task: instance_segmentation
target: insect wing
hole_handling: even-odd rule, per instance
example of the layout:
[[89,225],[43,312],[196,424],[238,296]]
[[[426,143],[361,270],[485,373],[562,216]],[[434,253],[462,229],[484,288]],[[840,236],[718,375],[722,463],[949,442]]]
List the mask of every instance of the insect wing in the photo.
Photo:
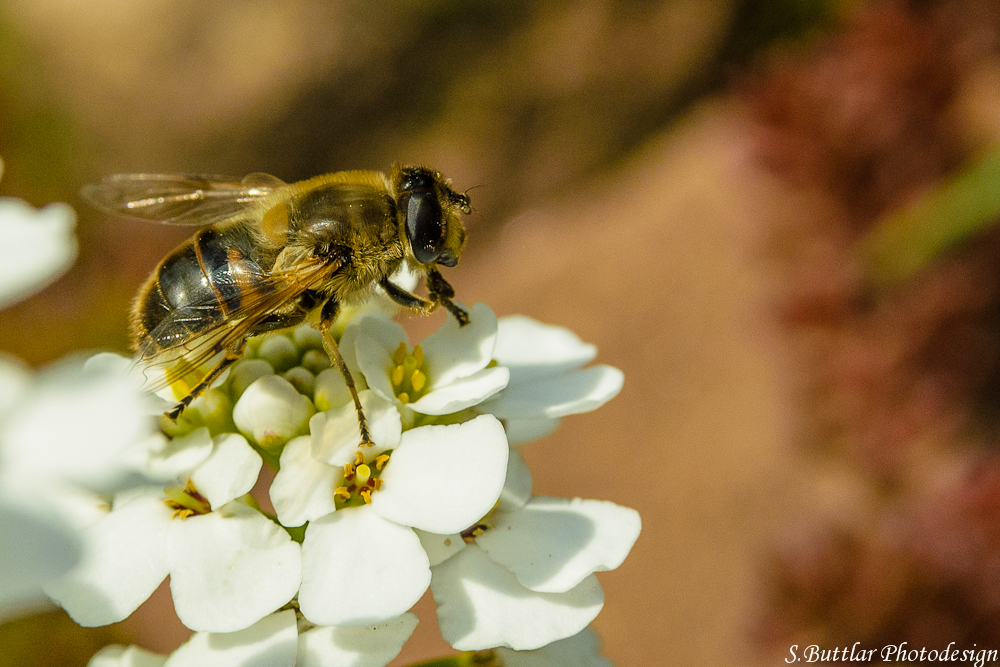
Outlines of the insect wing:
[[208,225],[232,218],[244,212],[255,203],[284,185],[279,179],[263,174],[253,174],[242,180],[210,175],[120,174],[104,178],[100,183],[85,186],[80,194],[94,206],[106,212],[172,225]]

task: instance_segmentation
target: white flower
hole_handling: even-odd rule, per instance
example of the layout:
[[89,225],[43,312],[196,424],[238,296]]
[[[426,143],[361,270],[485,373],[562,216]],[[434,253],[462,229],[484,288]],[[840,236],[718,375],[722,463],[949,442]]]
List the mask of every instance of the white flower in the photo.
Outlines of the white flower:
[[497,321],[492,311],[485,304],[475,304],[470,315],[470,324],[461,328],[454,318],[449,317],[441,327],[415,347],[411,347],[406,333],[400,325],[382,316],[369,314],[348,326],[341,340],[341,350],[350,367],[361,370],[368,386],[386,399],[397,401],[399,405],[422,415],[443,415],[454,413],[482,402],[505,387],[509,378],[508,370],[491,364],[497,336]]
[[5,563],[0,579],[0,611],[26,610],[42,601],[41,584],[63,574],[76,564],[82,552],[77,528],[94,510],[78,500],[83,491],[113,490],[134,481],[123,457],[124,451],[154,433],[155,421],[135,389],[135,382],[119,373],[125,360],[114,355],[98,355],[88,360],[67,360],[35,376],[12,360],[0,359],[0,547]]
[[417,625],[417,618],[410,613],[377,625],[353,628],[315,626],[305,622],[297,629],[295,611],[277,612],[240,631],[227,634],[198,632],[169,656],[161,656],[133,647],[111,646],[105,648],[92,658],[87,667],[250,667],[261,666],[276,667],[383,667],[397,655]]
[[186,626],[196,630],[229,632],[246,628],[289,601],[299,586],[301,571],[300,548],[285,531],[255,509],[234,500],[251,490],[263,462],[238,434],[224,434],[212,440],[204,427],[182,438],[151,440],[137,462],[152,479],[186,480],[184,486],[154,487],[118,495],[111,509],[83,531],[86,549],[83,561],[69,573],[44,588],[80,625],[95,626],[119,621],[131,614],[169,574],[176,612]]
[[606,365],[582,368],[596,356],[596,347],[583,342],[573,333],[565,328],[544,324],[525,316],[503,317],[498,324],[498,335],[493,355],[498,363],[510,371],[510,381],[505,389],[476,408],[480,412],[493,414],[504,421],[511,445],[539,439],[556,429],[560,417],[591,411],[599,407],[619,393],[623,383],[623,374],[619,369]]
[[[373,392],[363,392],[362,399],[373,425],[374,446],[357,451],[357,421],[328,413],[313,417],[313,436],[294,439],[284,448],[280,470],[269,491],[281,524],[295,527],[309,521],[303,544],[303,570],[299,602],[301,611],[310,621],[325,625],[358,625],[379,623],[403,613],[419,599],[431,581],[430,561],[414,529],[449,534],[464,530],[491,510],[503,489],[509,449],[500,423],[492,416],[482,416],[462,424],[425,426],[402,432],[395,406]],[[344,423],[349,436],[335,435],[336,447],[325,442],[324,434],[329,423]]]
[[[433,569],[432,590],[438,606],[438,620],[445,639],[459,650],[477,650],[503,645],[519,650],[534,649],[578,633],[599,613],[604,596],[593,572],[615,569],[625,560],[642,527],[637,512],[609,502],[577,499],[571,500],[530,496],[530,475],[516,451],[512,452],[503,501],[470,533],[463,534],[472,543],[454,553],[444,553]],[[423,535],[425,546],[435,536]]]
[[51,204],[38,211],[21,200],[0,197],[0,309],[9,306],[45,287],[69,268],[76,257],[77,245],[74,233],[75,217],[73,210],[66,204]]
[[498,648],[497,653],[501,659],[503,667],[613,667],[611,663],[599,653],[600,643],[598,637],[588,628],[571,637],[554,642],[536,650],[524,651],[516,651],[506,648]]
[[[300,394],[290,382],[281,376],[266,373],[247,387],[233,409],[233,420],[242,433],[268,451],[277,450],[292,438],[305,433],[310,418],[316,411],[308,397]],[[269,340],[283,340],[291,343],[287,337],[276,336]]]

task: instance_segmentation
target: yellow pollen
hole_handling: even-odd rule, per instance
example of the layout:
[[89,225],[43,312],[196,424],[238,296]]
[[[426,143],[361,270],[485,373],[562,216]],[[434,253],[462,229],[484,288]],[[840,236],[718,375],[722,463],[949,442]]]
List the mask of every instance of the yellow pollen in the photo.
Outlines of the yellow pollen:
[[367,504],[371,504],[371,493],[372,493],[371,489],[365,488],[359,491],[359,493]]
[[351,494],[346,487],[341,486],[335,489],[334,494],[335,498],[339,498],[345,501],[350,500]]
[[364,456],[361,451],[356,451],[356,453],[355,466],[359,466],[363,464],[364,462]]
[[401,386],[404,376],[404,369],[402,365],[396,365],[393,370],[391,377],[392,384],[397,387]]
[[344,478],[350,478],[354,476],[356,472],[355,464],[348,463],[344,465]]
[[421,368],[425,360],[424,354],[420,345],[418,345],[414,348],[413,356],[416,361],[416,367]]
[[409,403],[410,401],[409,395],[406,391],[398,395],[398,400],[404,405]]
[[404,342],[400,342],[392,357],[393,362],[397,365],[401,365],[404,361],[407,355],[406,346]]
[[382,454],[377,457],[374,461],[376,469],[382,470],[387,462],[388,462],[390,457],[386,454]]
[[357,475],[358,483],[363,484],[367,483],[371,476],[371,470],[368,465],[362,464],[357,467]]
[[426,383],[426,375],[419,370],[415,369],[412,374],[411,379],[411,384],[415,392],[420,392],[424,387]]
[[382,488],[383,482],[381,478],[374,478],[376,479],[372,480],[374,484],[373,488],[376,492]]

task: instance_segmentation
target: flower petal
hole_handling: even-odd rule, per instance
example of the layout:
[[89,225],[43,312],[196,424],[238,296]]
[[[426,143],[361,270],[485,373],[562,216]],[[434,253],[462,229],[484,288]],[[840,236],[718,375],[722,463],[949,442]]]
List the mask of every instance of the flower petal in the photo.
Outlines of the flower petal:
[[417,625],[417,617],[411,613],[407,613],[380,625],[359,627],[336,627],[318,626],[302,633],[299,637],[296,667],[382,667],[397,656]]
[[428,556],[431,567],[438,565],[463,549],[466,545],[460,533],[446,534],[429,533],[418,529],[414,529],[420,540],[422,545]]
[[466,423],[443,426],[424,426],[405,432],[382,473],[383,488],[372,496],[372,508],[382,517],[401,524],[440,534],[460,532],[477,521],[493,507],[503,488],[509,451],[502,425],[491,415],[482,415]]
[[509,379],[509,372],[505,367],[497,367],[485,368],[468,376],[457,379],[450,383],[433,389],[418,400],[408,405],[411,409],[422,414],[441,415],[453,413],[480,403],[504,389]]
[[510,450],[505,483],[499,499],[498,509],[505,512],[515,511],[523,507],[531,497],[533,482],[531,473],[524,460],[523,456],[518,450]]
[[146,492],[123,504],[83,531],[85,550],[82,562],[66,575],[46,585],[44,591],[63,607],[78,624],[89,627],[111,624],[124,619],[146,600],[167,575],[169,566],[164,553],[166,531],[170,523],[171,511],[157,494]]
[[470,545],[460,553],[434,568],[431,588],[438,607],[437,614],[442,635],[455,648],[463,651],[505,646],[518,650],[534,649],[578,633],[595,618],[603,606],[603,593],[595,577],[591,576],[566,593],[538,593],[527,590],[518,583],[514,575],[493,561],[475,545]]
[[31,371],[27,366],[18,360],[0,352],[0,418],[15,404],[18,398],[30,385],[32,381]]
[[516,384],[539,377],[563,373],[583,366],[594,358],[597,352],[596,346],[581,341],[575,333],[563,327],[545,324],[524,315],[516,315],[502,318],[498,322],[498,337],[493,356],[498,363],[511,369],[511,384]]
[[[503,421],[509,444],[513,446],[535,441],[545,437],[555,431],[561,421],[557,418],[540,417],[527,419],[513,418],[505,418]],[[477,410],[486,413],[490,413],[490,403],[477,407]]]
[[470,316],[470,323],[462,328],[453,317],[448,317],[439,329],[423,340],[420,344],[425,356],[425,367],[431,391],[449,384],[461,378],[467,377],[485,368],[492,359],[497,337],[497,320],[492,310],[484,303],[478,303],[473,306]]
[[[388,384],[388,365],[391,360],[391,356],[401,341],[409,347],[409,339],[403,327],[383,314],[370,312],[363,314],[346,328],[339,344],[341,353],[350,370],[359,370],[364,374],[369,387],[377,388],[369,378],[373,379],[377,376],[385,375]],[[393,396],[390,387],[386,398]],[[383,387],[378,388],[383,391]]]
[[[312,457],[331,465],[340,466],[354,461],[360,440],[360,435],[357,411],[352,401],[339,408],[315,415],[310,421],[310,431],[312,435]],[[359,396],[375,447],[366,447],[364,451],[366,458],[372,458],[398,445],[402,431],[401,419],[394,401],[385,399],[373,390],[360,391]]]
[[592,411],[616,396],[621,389],[624,377],[620,370],[612,366],[600,365],[556,376],[542,378],[525,384],[509,387],[481,409],[502,418],[534,418],[543,417],[554,418]]
[[300,548],[284,530],[255,510],[238,502],[231,502],[217,511],[171,523],[170,548],[171,590],[178,616],[186,626],[197,631],[231,632],[247,628],[286,603],[294,596],[300,582],[301,566]]
[[527,651],[516,651],[502,647],[497,650],[505,667],[613,667],[612,663],[600,654],[600,642],[596,634],[588,628],[571,637],[557,641],[535,650]]
[[381,623],[400,615],[416,603],[428,586],[431,577],[428,558],[414,532],[380,517],[367,506],[342,509],[309,524],[303,544],[303,573],[299,601],[301,612],[312,622],[321,625],[364,625]]
[[150,478],[161,481],[174,481],[186,476],[211,455],[213,448],[212,438],[207,428],[199,428],[188,434],[169,439],[158,433],[142,443],[142,447],[133,453],[130,459],[138,471]]
[[640,533],[641,521],[636,511],[607,501],[534,497],[519,511],[498,513],[493,528],[477,538],[477,543],[485,553],[512,572],[523,586],[538,592],[561,593],[571,589],[593,572],[615,569],[624,561]]
[[4,566],[0,570],[0,621],[8,614],[30,611],[44,602],[41,585],[66,573],[78,563],[83,551],[80,536],[69,526],[28,508],[5,502],[0,502],[0,552]]
[[191,479],[198,492],[209,502],[212,509],[217,509],[229,502],[250,492],[256,482],[263,464],[261,456],[251,448],[243,436],[232,433],[226,433],[214,438],[211,454],[191,475]]
[[0,308],[4,308],[25,298],[46,286],[70,267],[76,257],[77,245],[74,233],[75,219],[74,211],[66,204],[51,204],[37,211],[27,203],[17,199],[1,198],[0,203]]
[[88,661],[87,667],[163,667],[168,657],[161,655],[133,646],[110,645],[103,648]]
[[316,411],[309,398],[300,394],[288,381],[278,375],[264,375],[250,385],[237,402],[233,410],[233,419],[239,431],[266,450],[276,450],[295,436],[305,434],[309,419]]
[[292,527],[299,526],[335,511],[335,499],[333,493],[343,476],[343,469],[316,460],[312,457],[310,439],[307,435],[289,441],[281,454],[280,468],[270,486],[269,495],[281,525]]
[[295,667],[298,636],[295,611],[289,610],[269,615],[244,630],[225,634],[198,632],[170,655],[164,667]]

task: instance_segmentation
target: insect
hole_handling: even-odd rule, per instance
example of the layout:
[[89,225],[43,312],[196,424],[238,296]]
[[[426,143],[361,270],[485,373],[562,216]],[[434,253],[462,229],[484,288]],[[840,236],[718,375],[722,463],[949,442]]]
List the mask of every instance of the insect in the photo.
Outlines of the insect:
[[[193,374],[198,378],[167,416],[174,420],[230,366],[243,356],[247,338],[309,322],[322,332],[326,350],[343,375],[357,408],[362,444],[371,443],[367,424],[351,374],[329,330],[342,306],[369,298],[376,284],[397,304],[426,314],[443,305],[463,326],[469,322],[468,312],[453,302],[454,291],[437,268],[457,265],[467,235],[459,215],[472,213],[467,195],[455,191],[439,172],[424,167],[394,165],[389,174],[373,171],[343,171],[289,184],[267,174],[252,174],[241,180],[199,175],[124,174],[111,176],[82,190],[82,196],[101,210],[167,224],[204,227],[165,257],[142,286],[131,307],[131,338],[140,366],[162,368],[163,376],[152,389],[161,389]],[[388,278],[404,265],[426,279],[428,300],[399,287]]]

